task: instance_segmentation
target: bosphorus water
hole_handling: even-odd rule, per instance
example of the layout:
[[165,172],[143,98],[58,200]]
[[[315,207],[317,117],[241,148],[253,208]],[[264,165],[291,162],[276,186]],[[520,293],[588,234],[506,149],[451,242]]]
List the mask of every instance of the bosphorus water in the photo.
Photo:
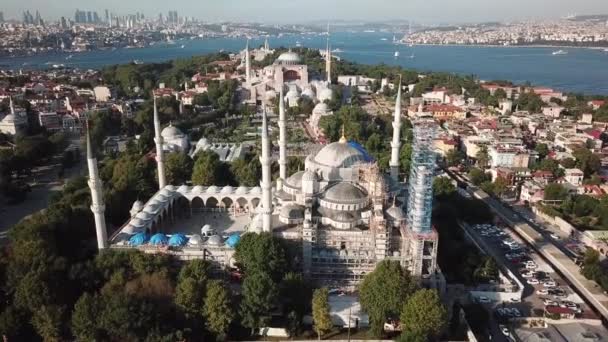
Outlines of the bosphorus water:
[[[552,55],[556,48],[546,47],[491,47],[469,46],[418,46],[396,45],[392,43],[392,33],[336,32],[331,35],[332,49],[342,50],[334,55],[353,61],[368,64],[384,63],[394,65],[399,65],[421,71],[444,71],[468,75],[473,74],[484,80],[508,80],[518,83],[530,82],[535,85],[551,87],[566,92],[576,92],[608,95],[608,53],[601,50],[578,48],[560,48],[568,52],[564,55]],[[221,50],[234,52],[244,48],[245,38],[219,38],[221,39],[184,40],[172,45],[161,44],[139,49],[119,49],[74,53],[72,58],[66,59],[69,54],[52,54],[10,58],[0,58],[0,65],[14,69],[47,68],[54,64],[83,68],[99,68],[108,65],[126,63],[136,60],[147,62],[158,62],[204,54]],[[271,47],[295,47],[297,43],[309,48],[326,48],[326,36],[311,35],[277,37],[269,37]],[[251,40],[251,46],[263,45],[263,38]],[[399,58],[394,58],[395,51],[399,51]]]

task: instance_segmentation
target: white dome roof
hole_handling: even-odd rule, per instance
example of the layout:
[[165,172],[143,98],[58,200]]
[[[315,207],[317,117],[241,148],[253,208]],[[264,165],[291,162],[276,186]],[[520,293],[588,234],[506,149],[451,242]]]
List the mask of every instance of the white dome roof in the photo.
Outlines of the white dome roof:
[[281,217],[293,220],[296,219],[303,219],[304,217],[304,209],[302,206],[294,204],[288,204],[281,208],[280,215]]
[[209,187],[208,187],[206,191],[208,193],[217,193],[218,191],[218,187],[214,185],[213,185]]
[[135,211],[138,212],[142,210],[144,206],[143,202],[139,200],[138,200],[134,202],[132,206],[131,211]]
[[175,127],[170,124],[170,125],[166,127],[162,130],[161,135],[164,138],[168,139],[172,139],[178,137],[183,136],[183,134],[179,129]]
[[205,138],[204,137],[200,139],[199,140],[196,145],[198,148],[202,148],[207,146],[209,145],[209,141]]
[[318,97],[319,101],[323,102],[326,100],[331,100],[333,96],[333,90],[330,88],[325,88],[319,92]]
[[307,97],[311,99],[315,99],[316,97],[316,95],[313,89],[311,88],[305,88],[302,93],[302,96]]
[[188,243],[190,245],[200,245],[202,241],[202,237],[201,236],[197,234],[194,234],[189,238]]
[[314,107],[313,112],[313,114],[318,115],[323,115],[327,114],[331,112],[329,107],[326,103],[322,102],[320,102]]
[[196,186],[194,186],[191,192],[195,194],[199,194],[202,193],[204,188],[202,186],[198,185]]
[[176,190],[181,193],[185,193],[189,192],[189,187],[186,185],[182,185]]
[[400,208],[396,206],[393,206],[388,209],[387,210],[386,212],[391,219],[395,221],[400,221],[405,220],[405,216],[403,210]]
[[214,236],[209,237],[207,241],[208,244],[210,245],[219,246],[223,244],[223,240],[221,236],[217,235],[212,235]]
[[293,188],[300,189],[302,185],[302,178],[304,174],[304,171],[299,171],[289,176],[286,180],[286,185]]
[[250,192],[252,194],[260,194],[262,191],[261,187],[257,186],[253,188],[252,188]]
[[298,93],[297,89],[293,88],[289,90],[285,96],[288,98],[293,99],[295,99],[299,97],[299,93]]
[[356,164],[367,163],[367,158],[364,153],[347,143],[343,142],[334,142],[324,147],[315,155],[314,160],[317,163],[326,166],[337,168],[349,168]]
[[302,181],[317,181],[318,179],[318,178],[315,172],[308,170],[306,170],[303,174],[301,178]]
[[296,65],[301,63],[301,59],[299,55],[297,53],[290,51],[289,51],[282,54],[278,57],[276,61],[280,64],[289,65]]
[[243,186],[239,186],[235,192],[235,194],[246,194],[248,191],[247,187]]
[[231,194],[234,190],[235,189],[231,186],[226,186],[222,188],[220,193],[223,194]]

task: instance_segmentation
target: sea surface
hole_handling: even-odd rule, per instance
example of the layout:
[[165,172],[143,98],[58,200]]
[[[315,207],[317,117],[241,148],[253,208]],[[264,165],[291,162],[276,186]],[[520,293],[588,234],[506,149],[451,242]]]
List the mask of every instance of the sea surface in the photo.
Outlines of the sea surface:
[[[469,46],[418,46],[396,45],[392,43],[393,35],[389,33],[371,32],[334,32],[331,36],[332,49],[340,49],[334,55],[353,61],[368,64],[383,63],[411,68],[421,71],[444,71],[467,75],[473,74],[484,80],[508,80],[518,83],[530,82],[535,85],[551,87],[561,91],[608,95],[608,53],[598,49],[576,48],[561,48],[568,52],[564,55],[553,55],[552,52],[560,48],[544,47],[491,47]],[[39,55],[26,57],[0,58],[0,68],[23,69],[50,68],[54,63],[81,68],[99,68],[109,65],[126,63],[136,60],[147,62],[157,62],[220,51],[234,52],[244,48],[246,39],[229,38],[203,39],[177,41],[171,45],[164,43],[145,48],[108,50],[74,53],[70,59],[68,53]],[[290,35],[278,38],[269,37],[270,46],[325,48],[327,36],[321,35]],[[263,38],[251,40],[250,44],[255,47],[263,44]],[[399,51],[399,57],[395,57],[395,51]]]

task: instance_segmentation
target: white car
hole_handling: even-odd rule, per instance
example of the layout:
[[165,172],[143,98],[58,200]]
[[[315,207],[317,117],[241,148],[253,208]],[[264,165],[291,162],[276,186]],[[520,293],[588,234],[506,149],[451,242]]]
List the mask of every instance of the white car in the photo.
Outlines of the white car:
[[532,269],[532,270],[537,268],[537,265],[534,263],[527,263],[526,266],[527,269]]
[[543,286],[546,287],[550,288],[555,287],[557,286],[556,282],[553,280],[549,280],[544,282],[543,281]]
[[532,278],[530,279],[529,280],[528,278],[527,283],[531,285],[535,285],[539,284],[539,283],[538,279]]
[[551,232],[550,237],[555,240],[560,240],[560,237],[554,233],[552,233]]
[[541,295],[548,295],[549,293],[547,289],[540,289],[536,291],[536,294]]
[[556,306],[557,304],[558,303],[554,301],[549,299],[544,299],[543,304],[546,306]]
[[525,272],[527,273],[522,273],[522,277],[526,278],[530,278],[534,277],[535,274],[532,272]]
[[502,325],[499,326],[499,327],[503,335],[507,336],[508,338],[511,335],[509,330],[506,326]]

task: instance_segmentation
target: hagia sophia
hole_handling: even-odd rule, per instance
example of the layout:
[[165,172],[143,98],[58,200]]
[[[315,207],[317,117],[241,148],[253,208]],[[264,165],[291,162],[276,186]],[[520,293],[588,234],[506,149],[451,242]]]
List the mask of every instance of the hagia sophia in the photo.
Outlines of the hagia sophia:
[[[275,91],[279,97],[278,137],[279,155],[279,177],[274,183],[271,178],[272,155],[270,146],[269,121],[265,109],[262,115],[261,152],[262,179],[257,187],[193,186],[182,184],[166,184],[164,158],[168,140],[181,147],[180,133],[161,129],[156,103],[154,107],[154,120],[159,189],[150,199],[133,203],[131,218],[110,237],[106,236],[101,181],[98,174],[96,159],[88,147],[89,184],[91,191],[99,248],[136,248],[148,253],[169,253],[183,260],[202,258],[209,260],[219,269],[233,266],[234,247],[242,234],[268,232],[277,237],[292,241],[302,248],[296,261],[307,279],[323,285],[352,288],[381,261],[387,259],[398,261],[414,275],[433,287],[443,287],[445,282],[436,262],[438,237],[430,221],[432,205],[432,179],[435,168],[435,158],[432,146],[434,122],[423,117],[414,121],[414,144],[411,170],[406,185],[399,174],[399,152],[401,144],[401,86],[398,91],[394,115],[391,148],[390,174],[381,172],[376,162],[359,143],[350,140],[343,134],[339,141],[329,143],[306,157],[303,170],[287,175],[287,141],[286,108],[300,96],[309,96],[321,107],[328,108],[325,102],[333,96],[330,86],[331,74],[324,80],[309,81],[307,68],[296,53],[290,51],[280,55],[274,63],[253,74],[250,68],[250,53],[246,48],[244,86],[253,98],[264,99]],[[331,69],[331,51],[327,49],[327,74]],[[332,115],[326,109],[316,115]]]

